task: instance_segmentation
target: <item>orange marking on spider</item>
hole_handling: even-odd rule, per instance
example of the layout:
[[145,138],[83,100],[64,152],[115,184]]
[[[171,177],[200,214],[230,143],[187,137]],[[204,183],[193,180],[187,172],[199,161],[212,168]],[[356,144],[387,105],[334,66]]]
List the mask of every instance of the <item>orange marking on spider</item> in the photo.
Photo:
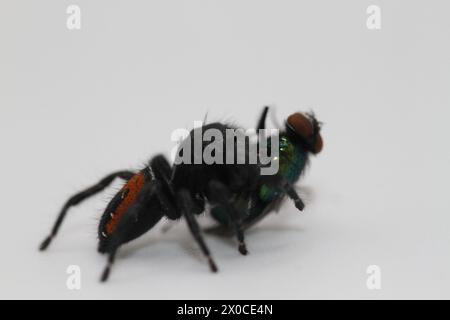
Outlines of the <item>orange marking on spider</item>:
[[141,172],[132,177],[123,187],[121,191],[125,196],[122,201],[111,215],[111,219],[106,225],[106,229],[107,235],[112,234],[116,228],[120,220],[123,215],[131,206],[136,200],[139,193],[143,186],[145,182],[145,175]]

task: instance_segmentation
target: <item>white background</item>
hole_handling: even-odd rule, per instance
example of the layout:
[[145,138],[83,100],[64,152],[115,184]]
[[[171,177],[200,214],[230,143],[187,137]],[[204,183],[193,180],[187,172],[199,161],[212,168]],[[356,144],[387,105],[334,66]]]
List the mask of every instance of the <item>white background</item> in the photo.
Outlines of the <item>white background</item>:
[[[449,180],[450,26],[448,1],[358,1],[279,1],[150,1],[19,1],[13,0],[0,3],[0,258],[0,298],[49,298],[68,299],[91,298],[252,298],[299,299],[306,298],[450,298],[450,225]],[[107,285],[97,282],[106,260],[96,252],[96,227],[103,209],[120,184],[71,211],[49,252],[40,253],[37,249],[67,197],[116,169],[141,167],[152,155],[163,151],[167,156],[174,145],[169,138],[175,128],[190,128],[208,112],[210,120],[230,120],[247,127],[253,126],[264,104],[275,106],[279,120],[296,111],[313,109],[323,123],[324,149],[299,185],[308,208],[301,215],[290,203],[246,234],[250,255],[242,258],[231,241],[207,234],[206,239],[221,271],[212,275],[182,220],[170,232],[163,234],[160,226],[122,249]],[[366,8],[373,3],[382,9],[382,30],[372,32],[366,28]],[[66,268],[73,263],[82,269],[82,290],[73,292],[66,288]],[[66,30],[67,5],[78,4],[82,11],[82,28],[78,31]],[[382,269],[382,291],[368,291],[366,268],[374,263]]]

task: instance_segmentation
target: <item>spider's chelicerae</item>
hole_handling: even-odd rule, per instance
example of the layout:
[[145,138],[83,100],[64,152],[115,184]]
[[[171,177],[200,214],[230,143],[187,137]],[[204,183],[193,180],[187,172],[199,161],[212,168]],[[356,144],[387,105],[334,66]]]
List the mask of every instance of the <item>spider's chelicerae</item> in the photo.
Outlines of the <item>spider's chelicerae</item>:
[[[323,144],[320,132],[320,124],[312,113],[294,113],[287,118],[284,129],[277,135],[279,150],[277,159],[280,168],[275,175],[261,175],[261,162],[254,164],[200,163],[177,163],[171,166],[164,156],[158,155],[151,159],[146,167],[137,172],[127,171],[120,171],[110,174],[93,186],[71,197],[64,205],[49,236],[41,243],[40,250],[45,250],[56,235],[70,207],[74,206],[103,190],[117,178],[125,180],[125,184],[109,203],[101,218],[98,230],[99,241],[98,252],[108,254],[108,263],[101,277],[102,282],[107,280],[117,251],[120,246],[144,234],[164,217],[174,221],[184,217],[191,232],[207,260],[212,271],[217,272],[216,265],[204,240],[195,216],[205,212],[205,204],[209,205],[211,215],[219,224],[237,236],[239,253],[247,254],[243,232],[271,212],[278,208],[282,199],[286,196],[293,200],[298,210],[303,210],[304,205],[293,186],[302,174],[311,154],[317,154],[322,150]],[[212,129],[223,133],[228,129],[236,129],[232,126],[220,123],[212,123],[202,127],[202,132]],[[180,148],[190,146],[192,159],[196,157],[194,144],[188,144],[195,136],[194,129],[181,144]],[[269,107],[265,107],[257,125],[257,129],[265,129],[265,122]],[[244,152],[249,150],[250,141],[245,147]],[[208,144],[203,142],[202,153]],[[235,143],[236,154],[239,152]],[[182,151],[177,155],[182,157]],[[268,141],[274,137],[267,137]]]

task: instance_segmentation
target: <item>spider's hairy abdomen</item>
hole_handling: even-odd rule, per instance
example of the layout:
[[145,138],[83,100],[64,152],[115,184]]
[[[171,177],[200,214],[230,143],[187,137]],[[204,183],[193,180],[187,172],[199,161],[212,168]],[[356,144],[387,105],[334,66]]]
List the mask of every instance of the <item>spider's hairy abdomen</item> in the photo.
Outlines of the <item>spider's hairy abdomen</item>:
[[132,177],[122,188],[119,192],[122,199],[119,205],[111,213],[106,212],[108,221],[105,225],[105,229],[107,236],[113,233],[120,219],[123,215],[130,207],[135,201],[145,182],[145,176],[143,172],[139,172],[139,173]]

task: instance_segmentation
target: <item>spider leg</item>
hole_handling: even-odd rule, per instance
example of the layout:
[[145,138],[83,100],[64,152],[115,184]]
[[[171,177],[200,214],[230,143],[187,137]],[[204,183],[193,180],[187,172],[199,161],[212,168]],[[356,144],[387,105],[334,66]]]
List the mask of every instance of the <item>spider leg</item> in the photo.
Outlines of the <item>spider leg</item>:
[[242,226],[242,221],[241,216],[237,210],[230,202],[231,194],[227,187],[217,180],[214,180],[209,183],[209,194],[210,200],[222,206],[229,215],[230,221],[235,231],[238,241],[239,245],[238,249],[241,254],[245,255],[248,253],[244,239],[244,234]]
[[101,277],[101,282],[105,282],[108,280],[111,270],[113,263],[114,265],[115,258],[118,248],[116,248],[110,252],[108,256],[107,265],[103,271]]
[[94,185],[74,195],[66,202],[61,210],[53,227],[48,237],[41,243],[40,248],[41,251],[45,250],[48,247],[52,240],[56,235],[66,215],[69,208],[73,207],[90,197],[98,193],[103,190],[112,183],[115,178],[120,178],[125,180],[129,180],[134,174],[133,172],[129,171],[120,171],[111,174],[107,176]]
[[267,106],[265,106],[259,119],[257,126],[257,130],[265,129],[266,128],[265,124],[267,116],[269,109],[269,107]]
[[183,189],[177,193],[177,197],[178,201],[181,211],[184,216],[186,220],[191,233],[197,242],[201,250],[208,261],[210,268],[212,272],[217,272],[218,270],[216,265],[204,240],[202,235],[198,224],[192,212],[194,211],[195,205],[188,191]]

